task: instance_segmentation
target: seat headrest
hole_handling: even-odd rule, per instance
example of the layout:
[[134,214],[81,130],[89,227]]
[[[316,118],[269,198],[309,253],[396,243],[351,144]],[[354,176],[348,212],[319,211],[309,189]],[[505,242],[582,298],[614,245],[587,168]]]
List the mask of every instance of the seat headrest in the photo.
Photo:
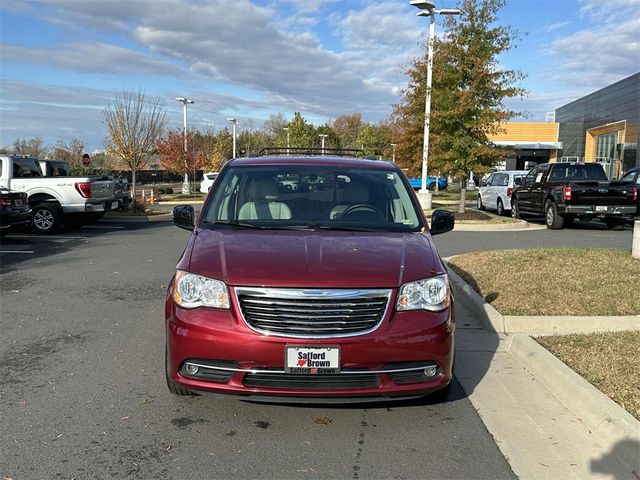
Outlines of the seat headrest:
[[367,203],[369,199],[369,189],[365,183],[356,181],[353,181],[345,185],[344,190],[344,201],[347,203],[351,203],[355,204],[360,203]]
[[278,186],[276,181],[271,177],[260,177],[254,179],[250,187],[250,194],[252,199],[257,200],[275,200],[278,195]]

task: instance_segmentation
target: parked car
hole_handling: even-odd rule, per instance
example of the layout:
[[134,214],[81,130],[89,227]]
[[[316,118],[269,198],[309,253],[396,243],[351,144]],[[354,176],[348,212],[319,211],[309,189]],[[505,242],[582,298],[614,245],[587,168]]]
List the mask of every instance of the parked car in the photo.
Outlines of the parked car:
[[[636,167],[631,169],[624,173],[624,174],[620,179],[620,181],[625,182],[633,182],[635,185],[637,190],[640,190],[640,167]],[[640,217],[640,195],[636,195],[636,203],[637,209],[634,217]]]
[[210,189],[218,175],[218,172],[210,172],[208,173],[204,173],[203,178],[203,179],[200,184],[200,192],[204,193],[208,193]]
[[421,396],[436,392],[444,396],[452,383],[455,322],[453,299],[446,270],[431,237],[452,230],[455,221],[449,212],[435,210],[430,229],[408,181],[399,168],[391,163],[330,156],[300,157],[276,156],[268,158],[237,158],[226,163],[196,220],[193,207],[185,205],[174,208],[174,223],[193,232],[168,287],[166,299],[166,382],[171,393],[185,396],[200,391],[246,396],[326,398],[366,397],[371,399]]
[[[436,189],[436,179],[437,181],[439,190],[445,190],[448,185],[447,179],[443,177],[433,177],[429,176],[426,180],[426,188],[432,191]],[[421,189],[421,182],[422,182],[421,178],[411,178],[410,181],[411,187],[415,190]]]
[[525,170],[514,170],[512,171],[502,171],[493,173],[481,182],[477,197],[477,208],[481,210],[487,209],[496,210],[498,215],[504,215],[511,211],[511,197],[516,180],[525,176],[529,172]]
[[5,237],[11,229],[31,224],[31,210],[28,203],[26,193],[13,191],[0,186],[0,237]]
[[26,192],[32,211],[32,226],[37,233],[51,233],[59,229],[63,224],[70,225],[75,225],[83,223],[89,215],[102,213],[105,209],[105,203],[113,200],[113,183],[109,180],[102,180],[95,177],[44,177],[37,159],[33,157],[16,155],[1,155],[0,160],[0,186],[18,191]]
[[540,164],[531,169],[512,193],[512,215],[517,218],[523,214],[544,215],[547,228],[558,229],[577,218],[590,220],[596,218],[602,219],[610,229],[625,223],[625,218],[635,214],[637,210],[638,187],[631,181],[609,181],[600,163],[578,163],[562,162],[559,163]]

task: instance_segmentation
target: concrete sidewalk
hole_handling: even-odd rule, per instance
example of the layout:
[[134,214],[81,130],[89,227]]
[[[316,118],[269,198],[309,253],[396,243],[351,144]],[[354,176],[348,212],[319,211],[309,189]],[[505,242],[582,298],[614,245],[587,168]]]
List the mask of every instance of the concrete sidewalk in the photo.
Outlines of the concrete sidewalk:
[[[458,327],[456,362],[456,377],[516,474],[523,479],[639,479],[631,466],[634,459],[627,457],[637,451],[640,456],[640,437],[632,435],[615,438],[609,435],[601,435],[597,430],[588,427],[583,418],[563,405],[559,393],[542,381],[541,375],[555,376],[553,368],[532,372],[522,357],[522,345],[514,346],[515,339],[528,337],[501,334],[484,330],[483,325],[487,324],[487,313],[454,285],[456,297],[456,312]],[[576,395],[585,395],[584,390],[576,390]]]

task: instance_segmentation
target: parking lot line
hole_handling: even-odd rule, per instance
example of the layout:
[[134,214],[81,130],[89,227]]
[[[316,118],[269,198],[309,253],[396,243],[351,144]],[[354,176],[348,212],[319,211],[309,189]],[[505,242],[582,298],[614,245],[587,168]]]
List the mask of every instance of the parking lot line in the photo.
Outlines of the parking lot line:
[[0,250],[0,254],[10,253],[11,254],[32,254],[35,252],[32,250],[22,250],[24,251],[16,250]]
[[124,226],[117,226],[99,225],[86,225],[81,228],[86,229],[126,229],[126,227]]
[[12,234],[9,238],[12,239],[16,238],[27,239],[40,239],[44,240],[55,239],[80,239],[84,240],[89,237],[83,236],[65,236],[43,235],[39,235],[35,234],[31,235],[16,235]]

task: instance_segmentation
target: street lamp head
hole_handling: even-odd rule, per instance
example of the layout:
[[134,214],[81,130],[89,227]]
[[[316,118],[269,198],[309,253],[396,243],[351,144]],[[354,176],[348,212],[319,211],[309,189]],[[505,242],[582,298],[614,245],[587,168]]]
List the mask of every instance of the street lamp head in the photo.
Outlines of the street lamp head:
[[186,105],[187,104],[192,104],[195,102],[191,99],[189,99],[185,97],[176,97],[176,100]]
[[408,3],[413,6],[420,9],[421,10],[427,10],[429,11],[435,9],[435,3],[427,0],[412,0]]
[[228,116],[227,121],[228,121],[232,123],[236,123],[237,120],[235,119],[237,118],[229,117]]

